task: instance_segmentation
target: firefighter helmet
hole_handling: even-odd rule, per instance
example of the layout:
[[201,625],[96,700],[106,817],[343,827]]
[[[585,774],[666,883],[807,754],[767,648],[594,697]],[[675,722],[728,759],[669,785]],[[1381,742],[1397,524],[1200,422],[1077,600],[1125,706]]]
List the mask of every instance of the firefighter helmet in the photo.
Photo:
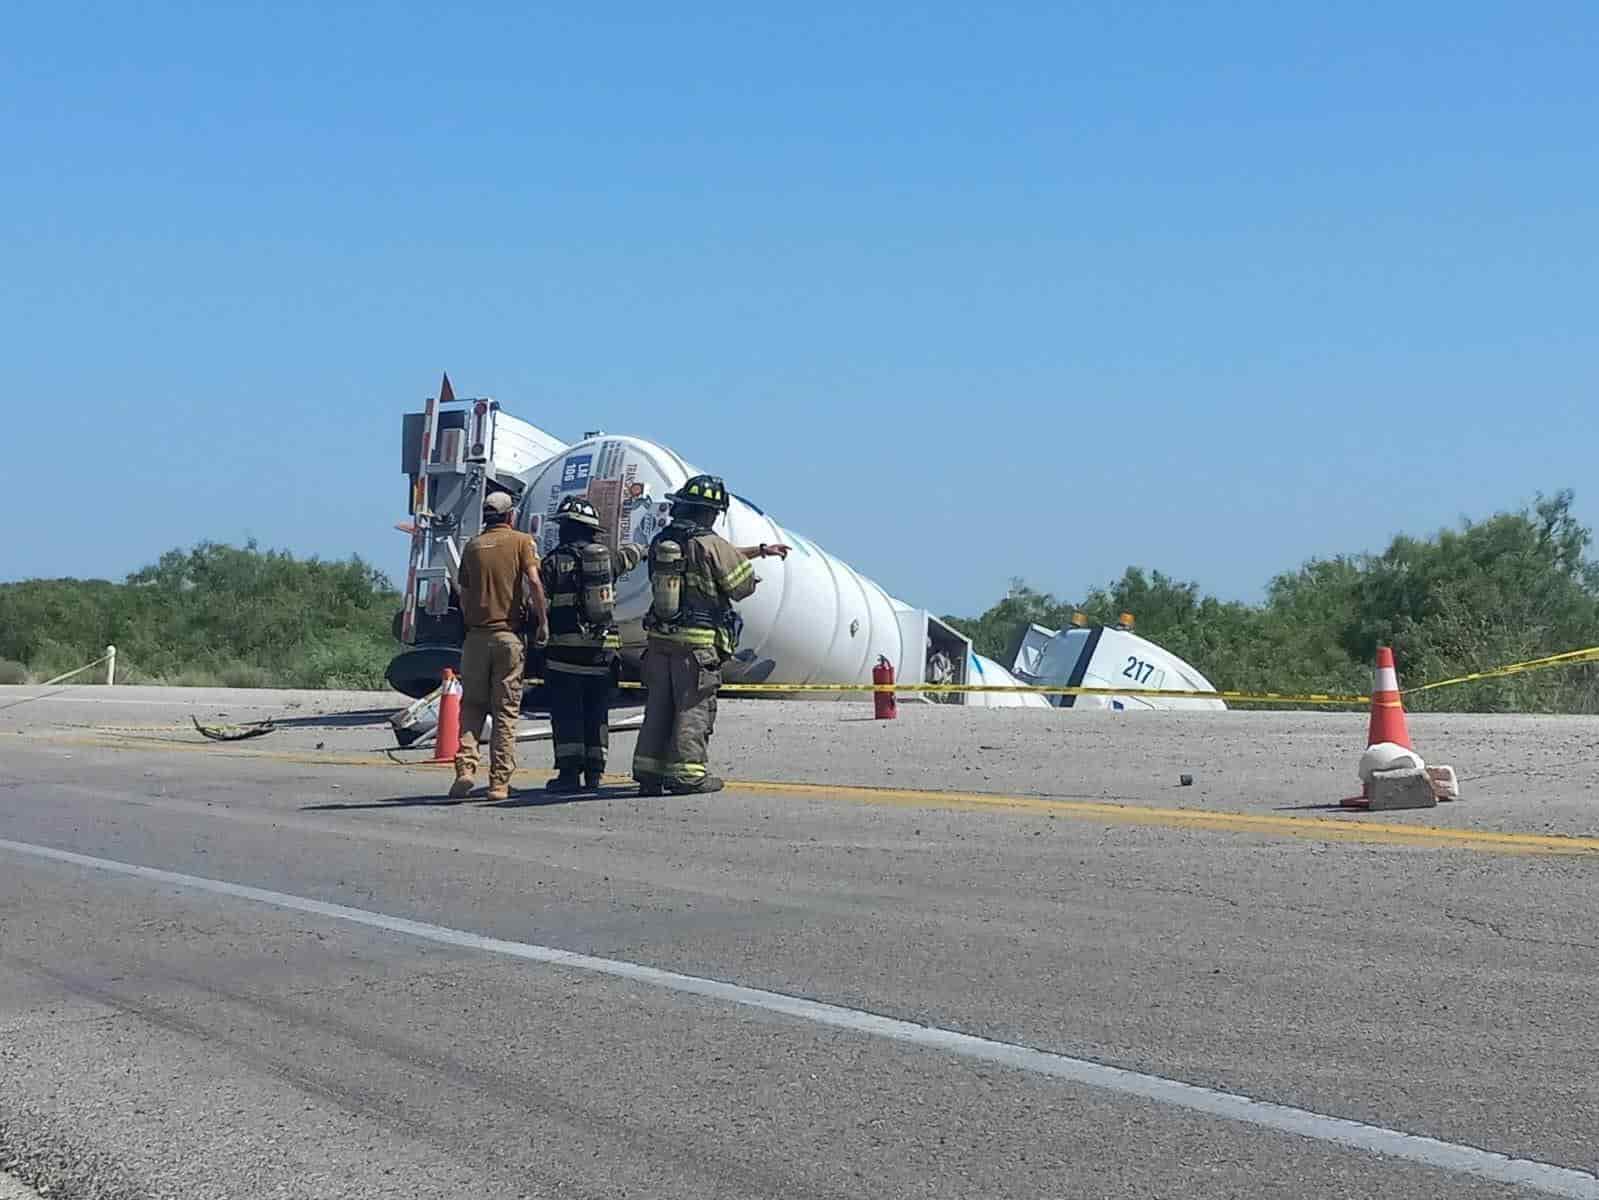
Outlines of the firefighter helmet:
[[728,493],[722,478],[703,474],[691,477],[676,492],[668,493],[667,498],[674,503],[703,506],[724,513],[728,511],[729,505]]
[[568,521],[598,530],[601,526],[601,521],[595,506],[586,498],[578,496],[568,496],[560,502],[556,514],[557,520]]

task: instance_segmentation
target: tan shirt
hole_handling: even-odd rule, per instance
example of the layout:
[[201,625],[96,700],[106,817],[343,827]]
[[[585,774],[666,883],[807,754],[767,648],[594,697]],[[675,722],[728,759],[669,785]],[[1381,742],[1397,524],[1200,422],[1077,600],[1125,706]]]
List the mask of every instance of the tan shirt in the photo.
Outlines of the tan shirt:
[[538,571],[539,560],[532,537],[505,525],[499,525],[470,540],[463,553],[458,579],[462,610],[468,629],[521,631],[527,619],[525,576]]

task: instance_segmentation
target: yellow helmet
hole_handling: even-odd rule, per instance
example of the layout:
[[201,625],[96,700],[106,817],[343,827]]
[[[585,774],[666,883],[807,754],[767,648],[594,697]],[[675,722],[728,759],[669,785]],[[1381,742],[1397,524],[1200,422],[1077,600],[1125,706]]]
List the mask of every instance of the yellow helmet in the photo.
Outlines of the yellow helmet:
[[667,499],[675,503],[703,506],[725,513],[729,507],[728,493],[722,478],[703,474],[691,477],[675,492],[667,493]]
[[568,496],[561,501],[555,514],[557,519],[587,526],[596,530],[600,529],[601,521],[595,506],[586,498],[578,496]]

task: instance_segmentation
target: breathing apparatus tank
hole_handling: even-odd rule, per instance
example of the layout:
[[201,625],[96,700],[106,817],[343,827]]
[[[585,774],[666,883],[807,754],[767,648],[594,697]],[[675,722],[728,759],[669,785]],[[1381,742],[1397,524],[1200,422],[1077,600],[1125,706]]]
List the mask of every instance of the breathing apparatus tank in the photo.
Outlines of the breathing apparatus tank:
[[611,554],[602,542],[594,541],[582,546],[579,552],[583,610],[587,621],[595,627],[606,628],[613,622],[615,604]]
[[676,622],[681,612],[683,580],[685,569],[682,545],[673,538],[659,538],[650,550],[650,570],[652,593],[650,612],[654,625],[669,626]]

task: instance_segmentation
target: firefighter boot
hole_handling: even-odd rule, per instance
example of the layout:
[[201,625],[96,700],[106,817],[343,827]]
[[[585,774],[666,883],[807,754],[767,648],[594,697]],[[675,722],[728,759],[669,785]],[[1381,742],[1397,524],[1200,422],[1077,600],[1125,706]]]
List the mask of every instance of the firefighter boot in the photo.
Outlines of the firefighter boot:
[[589,790],[598,790],[602,787],[604,775],[603,769],[589,769],[584,771],[584,787]]
[[663,781],[661,777],[649,775],[636,776],[639,785],[638,796],[643,797],[658,797],[664,795]]
[[707,775],[699,779],[689,782],[677,782],[669,785],[669,789],[673,795],[687,795],[713,793],[722,790],[725,782],[720,778],[712,775]]
[[581,772],[579,768],[573,767],[562,767],[557,777],[553,778],[546,783],[546,790],[551,793],[558,794],[571,794],[582,790]]

